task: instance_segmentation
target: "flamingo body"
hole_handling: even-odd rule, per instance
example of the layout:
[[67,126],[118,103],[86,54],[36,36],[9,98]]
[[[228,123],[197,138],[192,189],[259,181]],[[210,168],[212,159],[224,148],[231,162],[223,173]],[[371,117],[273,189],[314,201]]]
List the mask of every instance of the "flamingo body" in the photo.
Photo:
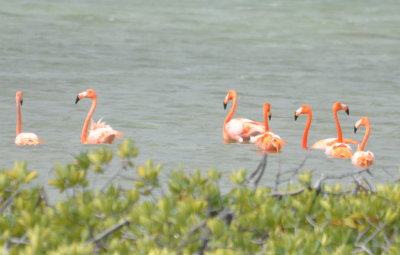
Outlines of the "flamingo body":
[[[337,142],[338,142],[338,138],[326,138],[328,139],[323,139],[316,142],[311,146],[311,148],[316,149],[323,149],[323,150]],[[347,144],[349,143],[354,144],[358,144],[358,142],[354,140],[345,138],[343,138],[343,142]]]
[[40,143],[44,143],[44,141],[40,139],[39,139],[37,135],[33,133],[21,133],[17,135],[15,139],[15,144],[18,145],[22,146],[27,145],[36,145]]
[[234,140],[240,142],[248,141],[252,141],[254,139],[250,139],[253,137],[263,132],[264,132],[264,128],[261,123],[255,122],[251,120],[243,118],[235,118],[226,123],[224,129],[224,139],[227,140]]
[[[83,126],[81,136],[81,144],[110,144],[114,142],[115,137],[122,138],[122,133],[119,132],[113,129],[108,125],[100,119],[98,122],[94,122],[92,119],[93,114],[96,107],[97,101],[97,95],[95,91],[91,89],[86,90],[86,91],[79,93],[76,99],[76,103],[78,103],[80,99],[85,98],[92,98],[92,104]],[[91,124],[89,128],[89,120]]]
[[353,154],[352,159],[352,164],[362,169],[366,169],[370,167],[374,164],[375,160],[374,154],[370,151],[357,151]]
[[226,117],[223,126],[223,136],[225,142],[236,141],[240,143],[252,141],[254,140],[253,137],[262,133],[265,131],[264,127],[262,123],[253,121],[249,119],[243,118],[237,118],[231,119],[235,113],[237,105],[237,94],[235,90],[229,90],[223,102],[225,110],[226,109],[228,102],[232,100],[233,102],[232,107],[230,111]]
[[87,144],[110,144],[114,142],[115,137],[122,138],[122,134],[119,132],[115,130],[110,126],[100,120],[98,122],[94,122],[92,119],[91,124],[91,126],[90,126],[87,138]]
[[272,152],[280,152],[283,147],[283,143],[287,143],[281,139],[280,136],[268,131],[263,134],[256,137],[255,142],[256,145],[260,150]]
[[352,157],[351,147],[347,144],[338,142],[326,147],[325,154],[328,156],[336,158],[345,158],[347,159]]
[[337,138],[326,138],[328,139],[323,139],[316,142],[311,146],[311,148],[316,149],[326,149],[326,147],[330,144],[335,143],[333,142],[337,141]]

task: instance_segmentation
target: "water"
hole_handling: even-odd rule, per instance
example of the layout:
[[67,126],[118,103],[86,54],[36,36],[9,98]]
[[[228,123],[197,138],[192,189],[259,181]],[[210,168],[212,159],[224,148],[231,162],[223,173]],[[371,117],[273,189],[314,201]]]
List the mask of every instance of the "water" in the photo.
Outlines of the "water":
[[[269,156],[269,168],[263,182],[267,184],[272,182],[278,168],[285,170],[298,166],[305,156],[309,157],[305,167],[315,170],[316,174],[339,173],[354,169],[348,160],[327,159],[321,151],[306,152],[301,149],[301,138],[306,118],[302,116],[294,123],[293,112],[304,103],[310,104],[314,111],[314,120],[309,137],[309,142],[336,136],[331,110],[332,102],[340,101],[349,105],[351,115],[339,114],[345,137],[362,140],[364,127],[355,136],[352,132],[354,123],[362,116],[369,116],[373,129],[366,148],[375,153],[376,163],[373,182],[392,181],[400,164],[396,161],[400,147],[399,119],[400,33],[400,6],[397,1],[226,1],[89,1],[0,1],[0,79],[1,93],[0,160],[2,168],[11,168],[14,160],[29,160],[29,168],[40,171],[39,183],[45,183],[52,178],[51,171],[55,162],[68,163],[79,151],[99,147],[80,145],[80,131],[91,101],[83,100],[75,106],[74,101],[77,93],[89,88],[95,89],[100,97],[94,119],[102,117],[115,128],[134,140],[140,150],[137,165],[150,158],[165,165],[165,175],[182,165],[188,172],[198,168],[205,170],[213,166],[224,172],[224,187],[230,187],[228,176],[231,170],[241,168],[254,169],[261,157],[252,145],[227,145],[222,143],[222,124],[227,112],[223,110],[222,101],[228,89],[236,89],[239,95],[237,116],[262,121],[262,103],[271,102],[273,117],[270,127],[288,142],[283,153]],[[23,90],[25,94],[23,109],[23,130],[35,133],[48,143],[35,147],[18,147],[13,144],[15,133],[15,90]]]

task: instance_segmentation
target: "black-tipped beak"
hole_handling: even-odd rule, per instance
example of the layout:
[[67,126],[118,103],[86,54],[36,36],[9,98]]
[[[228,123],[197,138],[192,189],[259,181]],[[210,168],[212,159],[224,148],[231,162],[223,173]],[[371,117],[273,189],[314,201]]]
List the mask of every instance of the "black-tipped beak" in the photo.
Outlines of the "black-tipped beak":
[[347,108],[345,112],[346,112],[347,115],[349,115],[349,108]]
[[298,117],[295,112],[294,118],[295,122],[298,118]]
[[270,121],[272,117],[272,113],[271,115],[270,114],[268,118],[269,118]]
[[223,101],[224,110],[226,110],[227,106],[228,105],[224,102]]
[[77,96],[75,102],[76,105],[78,103],[80,99],[79,100],[79,96]]
[[20,104],[22,107],[23,103],[23,100],[20,100]]
[[354,127],[354,133],[358,132],[357,131],[357,127],[355,125]]

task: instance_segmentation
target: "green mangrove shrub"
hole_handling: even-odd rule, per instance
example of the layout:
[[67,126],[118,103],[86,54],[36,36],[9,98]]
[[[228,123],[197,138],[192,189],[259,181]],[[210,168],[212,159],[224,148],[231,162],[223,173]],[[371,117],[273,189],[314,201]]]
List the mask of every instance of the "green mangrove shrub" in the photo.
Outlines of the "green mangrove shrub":
[[[149,160],[136,168],[133,161],[139,151],[129,139],[119,144],[116,152],[105,146],[92,151],[83,152],[76,156],[73,162],[64,166],[54,165],[53,179],[48,182],[48,186],[39,186],[31,183],[39,173],[27,170],[27,162],[16,162],[12,170],[0,170],[0,253],[5,254],[25,254],[29,255],[46,254],[155,254],[352,254],[400,254],[400,187],[397,183],[373,186],[360,179],[350,186],[342,187],[339,183],[327,185],[326,180],[357,176],[362,173],[353,172],[338,176],[324,176],[318,179],[313,178],[311,172],[298,169],[290,174],[297,177],[297,184],[278,185],[280,173],[274,186],[269,187],[259,185],[260,177],[264,172],[265,164],[250,175],[243,169],[230,173],[231,189],[223,192],[219,186],[224,176],[217,169],[188,171],[181,169],[170,172],[168,177],[161,178],[162,165]],[[100,187],[90,189],[93,175],[103,175],[110,171],[110,163],[114,160],[121,160],[121,168]],[[45,193],[49,190],[57,190],[68,195],[56,202],[50,204]],[[119,185],[122,178],[125,185]]]

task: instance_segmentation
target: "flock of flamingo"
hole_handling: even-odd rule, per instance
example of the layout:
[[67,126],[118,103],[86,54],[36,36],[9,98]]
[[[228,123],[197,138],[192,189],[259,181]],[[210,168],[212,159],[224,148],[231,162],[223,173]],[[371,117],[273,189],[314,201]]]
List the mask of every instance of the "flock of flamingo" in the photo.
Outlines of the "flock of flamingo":
[[[270,130],[268,121],[272,118],[270,103],[265,103],[263,108],[264,116],[264,124],[243,118],[232,118],[235,113],[237,105],[237,94],[235,90],[229,90],[223,101],[225,110],[229,101],[233,102],[231,109],[225,119],[223,127],[223,137],[226,142],[253,143],[261,150],[267,152],[280,152],[286,142]],[[338,117],[338,111],[344,110],[349,116],[349,110],[348,106],[339,102],[333,104],[332,110],[337,129],[337,138],[329,138],[318,141],[310,147],[314,149],[324,149],[326,154],[331,157],[340,158],[351,158],[353,164],[360,168],[367,169],[373,165],[375,159],[373,153],[369,151],[364,151],[370,132],[370,123],[368,117],[363,117],[354,125],[354,133],[361,126],[366,126],[366,131],[362,143],[358,147],[357,151],[353,154],[348,143],[359,144],[354,140],[343,138],[342,132]],[[122,134],[100,120],[95,123],[92,119],[97,103],[97,96],[95,90],[89,89],[78,94],[75,103],[77,104],[81,99],[86,98],[92,99],[92,104],[84,122],[81,134],[81,144],[108,144],[112,143],[116,137],[121,138]],[[20,145],[36,145],[44,142],[36,134],[22,132],[22,120],[21,107],[23,103],[23,92],[19,90],[16,94],[16,99],[17,119],[15,144]],[[295,121],[301,114],[307,114],[308,117],[303,136],[302,146],[305,150],[309,148],[307,144],[308,134],[312,120],[312,111],[310,105],[303,105],[295,111]]]
[[[280,152],[286,142],[270,130],[268,121],[272,118],[270,103],[265,103],[263,108],[264,116],[264,123],[256,122],[249,119],[241,118],[232,118],[235,113],[237,105],[237,94],[235,90],[229,90],[224,100],[223,104],[225,110],[229,101],[233,101],[231,109],[225,119],[223,127],[223,135],[225,142],[254,143],[261,151],[268,152]],[[363,117],[355,123],[354,130],[355,133],[360,126],[365,126],[366,130],[364,137],[356,152],[352,155],[351,147],[347,144],[359,144],[355,140],[343,138],[342,132],[338,117],[338,111],[345,111],[349,116],[349,107],[341,102],[337,102],[332,105],[332,110],[337,129],[337,137],[320,140],[314,143],[311,147],[313,149],[320,149],[325,150],[325,154],[330,157],[351,159],[352,164],[362,169],[368,169],[374,164],[375,158],[372,152],[364,150],[370,133],[370,122],[367,117]],[[306,124],[302,140],[302,149],[309,149],[308,144],[308,135],[312,120],[312,108],[308,105],[303,105],[295,111],[294,119],[296,120],[300,115],[304,114],[308,115]]]

